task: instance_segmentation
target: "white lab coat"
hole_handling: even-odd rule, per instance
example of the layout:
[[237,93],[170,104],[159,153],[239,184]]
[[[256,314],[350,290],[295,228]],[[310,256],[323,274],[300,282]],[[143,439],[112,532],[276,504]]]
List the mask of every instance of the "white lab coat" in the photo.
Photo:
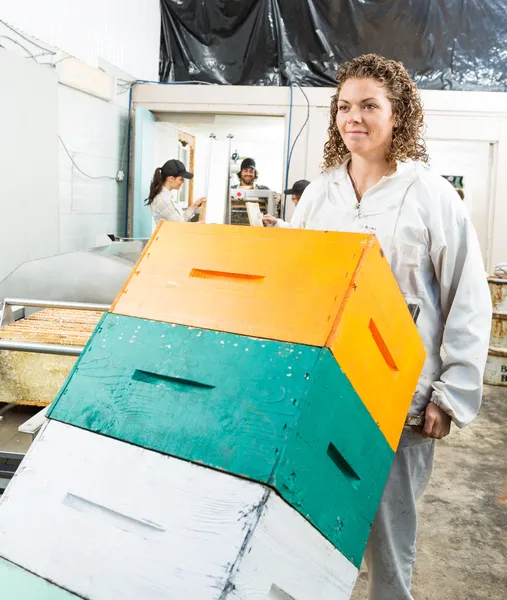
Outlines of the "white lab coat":
[[[407,303],[418,304],[420,308],[417,326],[427,352],[427,357],[410,409],[410,414],[420,414],[430,400],[445,411],[460,428],[472,421],[480,408],[483,373],[487,356],[491,324],[491,300],[477,237],[462,201],[449,182],[416,161],[398,162],[396,171],[391,177],[384,177],[366,192],[358,205],[347,170],[347,161],[340,167],[323,173],[305,189],[289,226],[296,228],[374,233],[378,238]],[[278,226],[289,225],[279,221]]]

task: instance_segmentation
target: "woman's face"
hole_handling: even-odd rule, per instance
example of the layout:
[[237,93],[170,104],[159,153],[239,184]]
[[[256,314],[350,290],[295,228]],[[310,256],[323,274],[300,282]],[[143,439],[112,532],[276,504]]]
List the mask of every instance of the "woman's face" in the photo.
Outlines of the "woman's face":
[[391,143],[394,124],[392,105],[383,86],[373,78],[353,78],[348,80],[342,85],[339,95],[336,122],[339,131],[346,146],[351,153],[370,158],[376,158],[384,156]]
[[181,176],[176,177],[170,176],[169,176],[167,180],[169,184],[169,188],[172,190],[179,190],[184,182],[184,178]]

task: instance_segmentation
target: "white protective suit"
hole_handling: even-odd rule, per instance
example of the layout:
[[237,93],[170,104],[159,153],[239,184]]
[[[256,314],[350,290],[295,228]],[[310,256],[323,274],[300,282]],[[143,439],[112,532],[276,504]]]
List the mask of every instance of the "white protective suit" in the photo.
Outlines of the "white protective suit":
[[[427,352],[427,357],[409,412],[416,415],[423,411],[430,400],[445,411],[460,428],[474,420],[481,404],[483,372],[487,355],[491,323],[491,300],[477,237],[462,201],[449,182],[416,161],[399,162],[395,174],[382,179],[366,192],[358,205],[347,170],[348,160],[338,168],[325,172],[308,186],[301,197],[290,224],[278,221],[277,226],[310,229],[374,233],[378,238],[407,303],[420,305],[417,326]],[[434,443],[406,427],[401,441],[372,531],[365,557],[368,565],[371,600],[411,600],[410,588],[417,522],[415,501],[422,493],[429,479],[433,463]]]

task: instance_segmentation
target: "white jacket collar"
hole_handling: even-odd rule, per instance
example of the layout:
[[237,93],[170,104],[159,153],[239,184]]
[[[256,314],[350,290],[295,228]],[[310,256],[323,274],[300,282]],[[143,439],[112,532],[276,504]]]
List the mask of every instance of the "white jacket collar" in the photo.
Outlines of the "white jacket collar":
[[[419,161],[408,160],[404,162],[397,161],[397,169],[393,174],[385,178],[388,180],[397,180],[397,183],[404,183],[409,184],[416,178],[421,168],[424,168]],[[347,154],[342,164],[338,167],[324,171],[322,175],[330,182],[342,183],[346,182],[348,174],[347,170],[347,166],[350,160],[350,154]]]

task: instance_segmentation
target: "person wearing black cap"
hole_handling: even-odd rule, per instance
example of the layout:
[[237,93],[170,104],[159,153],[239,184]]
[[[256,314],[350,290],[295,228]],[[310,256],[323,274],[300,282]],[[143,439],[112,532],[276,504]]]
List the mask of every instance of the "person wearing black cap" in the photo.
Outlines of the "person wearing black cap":
[[185,179],[192,179],[194,175],[186,170],[185,165],[179,160],[173,159],[164,163],[162,167],[155,169],[154,175],[151,183],[149,196],[144,203],[150,207],[155,223],[157,223],[161,220],[176,221],[190,221],[198,209],[205,200],[205,198],[198,198],[184,213],[175,202],[172,196],[172,191],[180,189]]
[[242,161],[238,175],[240,181],[239,185],[230,186],[234,189],[242,188],[245,189],[261,189],[265,190],[269,189],[267,186],[261,185],[255,183],[258,177],[258,173],[256,169],[256,164],[254,159],[250,158],[246,158]]
[[[307,180],[297,180],[290,189],[286,189],[283,194],[290,195],[295,207],[297,206],[302,195],[307,186],[311,183]],[[290,227],[290,224],[280,219],[268,214],[263,216],[263,222],[265,226]]]
[[283,194],[290,195],[293,203],[296,207],[303,193],[306,188],[311,182],[307,180],[298,180],[293,184],[292,188],[285,190]]

